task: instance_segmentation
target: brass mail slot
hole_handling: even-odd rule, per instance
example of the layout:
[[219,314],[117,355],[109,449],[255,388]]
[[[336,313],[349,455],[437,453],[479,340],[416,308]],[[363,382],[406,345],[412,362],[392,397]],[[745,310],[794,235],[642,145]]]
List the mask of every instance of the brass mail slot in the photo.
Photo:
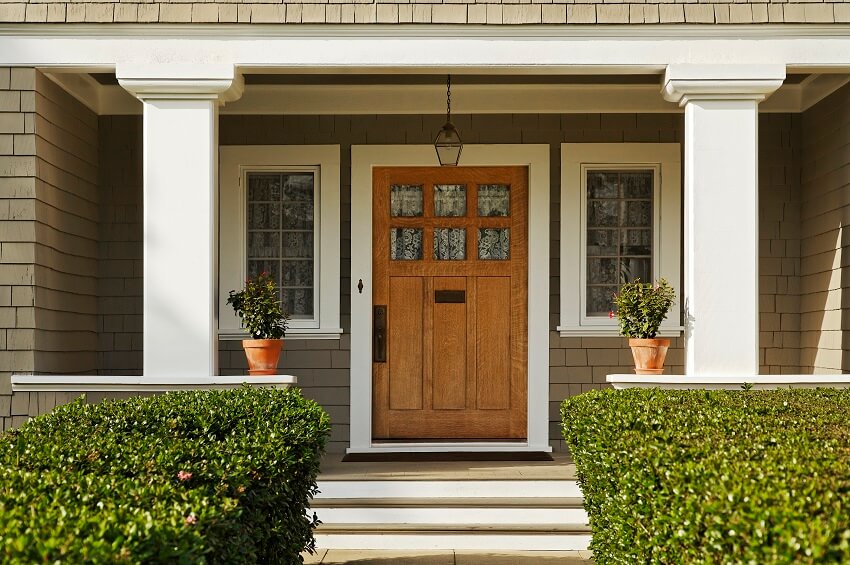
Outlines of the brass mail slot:
[[435,290],[435,303],[465,303],[465,290]]

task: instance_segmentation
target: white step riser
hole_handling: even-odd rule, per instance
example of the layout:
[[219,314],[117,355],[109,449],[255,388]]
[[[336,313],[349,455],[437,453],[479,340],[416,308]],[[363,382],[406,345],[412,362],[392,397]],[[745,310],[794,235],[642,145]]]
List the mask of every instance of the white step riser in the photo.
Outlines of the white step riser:
[[319,481],[318,485],[320,492],[315,498],[332,498],[336,499],[349,498],[464,498],[552,498],[581,498],[582,494],[577,482],[569,480],[558,481],[544,480],[515,481],[505,480],[435,481],[397,480],[379,480],[375,481]]
[[549,534],[545,535],[525,534],[469,534],[465,533],[413,534],[327,534],[315,533],[317,548],[322,549],[383,550],[470,550],[503,551],[556,551],[587,550],[591,538],[590,534]]
[[505,525],[579,524],[588,524],[586,512],[581,508],[530,508],[488,507],[484,508],[442,507],[409,508],[381,507],[342,507],[340,508],[315,508],[315,512],[324,524],[425,524],[432,525],[445,523],[458,524]]

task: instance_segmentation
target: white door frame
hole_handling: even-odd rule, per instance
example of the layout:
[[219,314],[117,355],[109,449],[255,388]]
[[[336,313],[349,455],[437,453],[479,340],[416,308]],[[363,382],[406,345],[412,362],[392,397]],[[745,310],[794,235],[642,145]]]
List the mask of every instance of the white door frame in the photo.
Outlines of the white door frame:
[[[424,451],[481,450],[551,451],[548,434],[549,370],[548,366],[549,304],[550,192],[549,145],[543,144],[511,145],[465,145],[460,166],[529,166],[528,303],[528,407],[527,443],[506,442],[502,443],[483,442],[376,444],[372,442],[372,217],[373,166],[439,166],[435,151],[432,145],[360,145],[351,147],[351,265],[351,379],[350,400],[351,420],[349,453],[377,451]],[[358,287],[361,280],[363,285],[361,293]]]

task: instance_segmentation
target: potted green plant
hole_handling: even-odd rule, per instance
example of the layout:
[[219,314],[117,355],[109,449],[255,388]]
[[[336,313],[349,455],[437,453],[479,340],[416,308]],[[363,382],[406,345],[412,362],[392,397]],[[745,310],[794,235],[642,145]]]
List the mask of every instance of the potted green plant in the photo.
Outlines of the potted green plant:
[[662,374],[664,361],[671,340],[663,338],[656,338],[660,325],[667,315],[675,299],[675,291],[664,278],[654,283],[644,283],[637,279],[623,285],[619,292],[613,295],[613,302],[617,309],[616,314],[621,335],[628,338],[635,363],[636,374]]
[[271,375],[276,373],[278,362],[283,345],[283,340],[288,324],[288,315],[283,311],[279,298],[279,291],[272,277],[265,271],[254,277],[246,280],[244,289],[240,291],[231,290],[227,300],[241,320],[241,325],[251,334],[251,339],[241,340],[248,362],[250,375]]

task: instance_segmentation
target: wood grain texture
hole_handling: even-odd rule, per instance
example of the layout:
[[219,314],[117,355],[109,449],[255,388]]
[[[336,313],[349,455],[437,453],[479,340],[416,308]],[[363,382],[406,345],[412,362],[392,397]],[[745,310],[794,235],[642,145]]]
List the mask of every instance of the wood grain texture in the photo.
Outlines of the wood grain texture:
[[476,342],[477,386],[476,407],[480,409],[508,409],[510,405],[511,354],[511,314],[509,306],[511,295],[511,280],[507,277],[478,277],[476,282],[477,286]]
[[389,410],[422,409],[425,374],[423,363],[423,337],[425,333],[424,306],[423,301],[425,280],[421,277],[391,277],[388,310],[388,359],[390,379],[389,384]]
[[[466,407],[467,353],[466,341],[467,335],[467,303],[437,303],[431,296],[429,301],[432,303],[434,324],[432,358],[433,362],[433,376],[432,381],[433,401],[432,405],[434,409],[462,409]],[[466,290],[466,277],[441,277],[432,279],[434,284],[434,290]]]
[[[373,302],[388,305],[389,335],[388,363],[373,363],[373,439],[472,440],[524,439],[527,434],[527,167],[428,168],[374,168],[373,223]],[[478,184],[509,184],[511,213],[508,217],[477,217],[477,188]],[[390,229],[403,227],[423,229],[423,252],[421,261],[390,261]],[[423,186],[423,217],[390,217],[390,187],[395,183]],[[434,187],[437,183],[466,185],[467,217],[435,217],[434,212]],[[437,228],[466,228],[466,258],[462,260],[439,260],[434,257],[433,232]],[[510,256],[508,260],[478,260],[478,228],[510,228]],[[465,290],[464,303],[435,303],[435,290]]]

